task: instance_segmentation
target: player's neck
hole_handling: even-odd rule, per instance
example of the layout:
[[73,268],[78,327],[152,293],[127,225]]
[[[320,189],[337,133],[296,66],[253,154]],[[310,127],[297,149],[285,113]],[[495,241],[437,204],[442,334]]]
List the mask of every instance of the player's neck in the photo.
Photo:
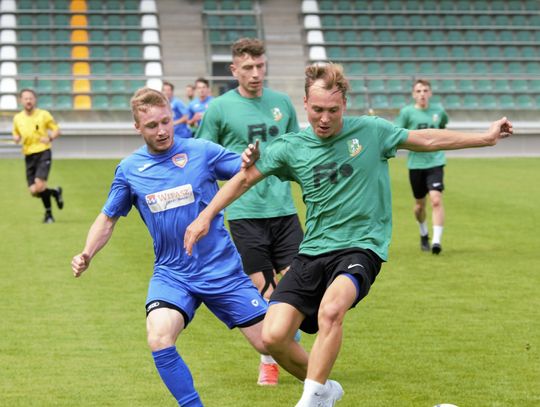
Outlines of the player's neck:
[[424,104],[426,105],[414,104],[415,108],[424,110],[428,108],[429,107],[429,103]]
[[244,88],[240,86],[237,89],[238,92],[242,97],[251,99],[253,98],[257,98],[261,97],[263,93],[263,89],[262,88],[258,90],[255,92],[250,92],[248,91]]

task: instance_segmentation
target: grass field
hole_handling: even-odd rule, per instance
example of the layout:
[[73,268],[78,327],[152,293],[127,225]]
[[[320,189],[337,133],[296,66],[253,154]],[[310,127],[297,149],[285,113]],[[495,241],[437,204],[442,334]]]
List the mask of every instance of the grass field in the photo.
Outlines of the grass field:
[[[447,217],[441,256],[419,252],[417,227],[414,221],[404,159],[398,157],[391,164],[394,199],[394,235],[390,256],[368,298],[346,317],[344,346],[331,376],[341,382],[346,392],[338,407],[431,406],[443,402],[466,406],[529,407],[540,406],[540,210],[540,159],[450,159],[446,171],[445,201]],[[144,302],[153,259],[151,240],[135,210],[118,224],[110,243],[94,260],[90,270],[80,279],[73,279],[69,265],[71,257],[82,249],[87,230],[104,202],[117,161],[106,160],[56,160],[53,165],[50,184],[64,186],[66,205],[64,211],[55,211],[57,223],[43,226],[41,201],[30,198],[25,185],[23,160],[0,160],[1,199],[0,290],[3,309],[0,328],[0,406],[13,407],[46,406],[176,406],[156,373],[145,339]],[[258,357],[235,330],[230,332],[203,308],[178,342],[179,350],[191,368],[197,386],[207,407],[288,407],[294,405],[302,392],[301,384],[284,372],[279,388],[259,388],[256,384]],[[314,338],[304,334],[302,341],[308,348]]]

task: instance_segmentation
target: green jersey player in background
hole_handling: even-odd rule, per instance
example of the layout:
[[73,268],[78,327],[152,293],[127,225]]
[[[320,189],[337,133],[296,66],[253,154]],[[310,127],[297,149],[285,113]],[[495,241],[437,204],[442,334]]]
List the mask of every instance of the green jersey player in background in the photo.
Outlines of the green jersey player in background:
[[[194,244],[206,234],[214,217],[231,202],[264,177],[274,174],[284,180],[294,180],[300,184],[307,209],[305,237],[288,273],[282,278],[271,298],[269,309],[263,324],[263,341],[277,362],[298,378],[304,378],[304,392],[296,407],[331,406],[344,395],[340,383],[328,379],[341,347],[345,313],[367,295],[387,255],[391,236],[391,198],[388,161],[399,148],[417,151],[432,151],[493,145],[513,132],[512,125],[505,117],[497,121],[484,133],[468,133],[438,129],[406,130],[378,117],[344,117],[348,83],[339,64],[314,64],[306,68],[304,104],[311,127],[301,132],[283,135],[267,147],[256,164],[236,175],[222,187],[208,206],[186,230],[184,245],[188,254],[193,250]],[[318,332],[309,355],[293,338],[298,327],[309,333]],[[244,152],[244,163],[249,163],[249,154]]]
[[[443,151],[421,152],[409,151],[407,162],[410,182],[415,200],[414,213],[420,229],[420,246],[423,251],[431,250],[433,254],[438,254],[442,251],[441,241],[443,230],[445,214],[442,197],[444,186],[443,178],[446,159]],[[431,85],[429,81],[423,79],[419,79],[414,82],[412,94],[415,103],[402,108],[398,117],[395,122],[397,126],[413,130],[433,128],[438,129],[444,129],[448,122],[448,117],[442,106],[428,102],[432,96]],[[431,249],[429,242],[428,228],[426,220],[426,197],[429,193],[432,210],[433,237]]]
[[[232,57],[231,72],[238,82],[238,87],[229,91],[210,103],[195,137],[213,141],[236,153],[242,153],[249,144],[259,140],[262,152],[275,139],[282,134],[299,130],[296,113],[290,99],[286,94],[272,90],[263,86],[266,72],[266,59],[264,43],[260,39],[241,38],[232,45]],[[244,270],[263,296],[268,300],[276,285],[276,273],[284,274],[288,270],[293,258],[297,254],[303,234],[291,194],[290,182],[270,176],[256,186],[227,209],[230,231],[236,246],[241,255]],[[258,380],[258,385],[278,385],[278,364],[269,356],[262,355]]]

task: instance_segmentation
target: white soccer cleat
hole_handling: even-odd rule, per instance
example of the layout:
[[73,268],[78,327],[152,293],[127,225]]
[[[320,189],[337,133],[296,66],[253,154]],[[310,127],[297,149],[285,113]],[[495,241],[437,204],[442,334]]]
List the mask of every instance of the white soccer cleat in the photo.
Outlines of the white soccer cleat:
[[320,398],[315,405],[317,407],[331,407],[335,406],[336,402],[342,399],[344,392],[342,387],[337,381],[331,380],[327,380],[327,391],[318,397]]

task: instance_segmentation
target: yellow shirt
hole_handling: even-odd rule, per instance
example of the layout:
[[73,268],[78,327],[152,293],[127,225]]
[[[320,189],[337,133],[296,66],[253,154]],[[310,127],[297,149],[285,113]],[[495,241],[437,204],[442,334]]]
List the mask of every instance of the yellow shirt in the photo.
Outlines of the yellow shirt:
[[51,114],[45,110],[35,108],[30,116],[23,110],[15,115],[13,121],[13,136],[21,136],[22,150],[24,156],[41,152],[51,148],[51,142],[43,143],[39,140],[42,138],[47,138],[49,134],[49,130],[53,131],[58,129],[58,126]]

